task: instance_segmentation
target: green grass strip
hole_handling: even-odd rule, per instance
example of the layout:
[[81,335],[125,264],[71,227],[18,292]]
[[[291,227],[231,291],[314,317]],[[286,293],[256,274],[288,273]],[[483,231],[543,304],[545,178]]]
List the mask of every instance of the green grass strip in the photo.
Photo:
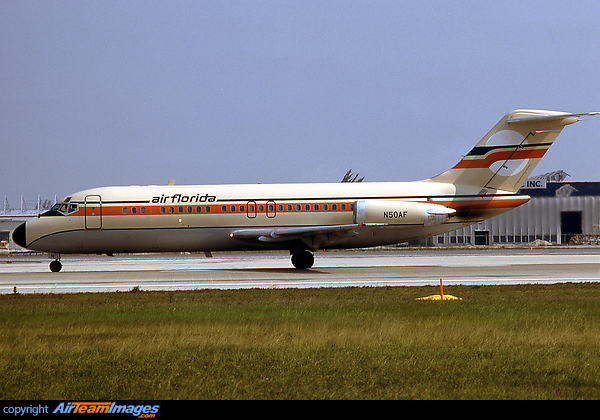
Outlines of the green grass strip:
[[600,399],[600,283],[570,284],[498,286],[446,286],[445,292],[460,297],[461,301],[419,301],[414,299],[437,293],[437,287],[208,290],[197,291],[63,294],[20,294],[0,296],[0,399],[377,399]]

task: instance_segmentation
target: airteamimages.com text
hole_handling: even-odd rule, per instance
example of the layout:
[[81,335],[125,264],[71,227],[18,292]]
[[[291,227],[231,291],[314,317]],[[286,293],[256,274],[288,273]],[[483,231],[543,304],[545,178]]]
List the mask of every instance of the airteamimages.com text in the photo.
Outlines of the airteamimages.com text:
[[129,415],[138,418],[155,418],[160,411],[161,406],[158,404],[135,404],[112,402],[53,402],[48,404],[12,405],[5,405],[2,409],[2,415],[12,415],[17,417],[24,416],[28,417],[42,415],[55,415],[87,414],[92,415],[97,414],[101,415],[105,414],[114,415]]

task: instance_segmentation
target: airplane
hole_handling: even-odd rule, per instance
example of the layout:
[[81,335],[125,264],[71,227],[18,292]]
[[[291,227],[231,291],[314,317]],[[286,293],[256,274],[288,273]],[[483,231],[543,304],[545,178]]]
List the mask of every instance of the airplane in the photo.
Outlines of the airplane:
[[51,258],[50,271],[61,271],[60,254],[98,254],[168,252],[198,252],[256,250],[289,250],[293,267],[309,270],[314,264],[314,252],[324,249],[343,249],[381,246],[416,240],[445,233],[501,214],[529,201],[530,196],[517,194],[519,189],[565,126],[600,112],[576,114],[552,111],[520,109],[509,112],[452,168],[431,178],[413,182],[383,182],[217,185],[203,185],[123,186],[96,188],[74,193],[57,203],[49,210],[15,228],[11,237],[17,245],[32,250],[48,252]]

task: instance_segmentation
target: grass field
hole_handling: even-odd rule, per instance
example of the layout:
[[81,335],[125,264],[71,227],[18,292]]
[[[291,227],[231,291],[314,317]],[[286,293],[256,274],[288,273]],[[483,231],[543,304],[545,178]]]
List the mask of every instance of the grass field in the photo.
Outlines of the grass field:
[[176,292],[141,292],[84,294],[0,295],[0,399],[9,399],[409,399],[600,399],[600,283],[570,284],[505,286],[448,286],[445,292],[460,297],[461,301],[418,301],[414,299],[437,293],[436,287],[211,290]]

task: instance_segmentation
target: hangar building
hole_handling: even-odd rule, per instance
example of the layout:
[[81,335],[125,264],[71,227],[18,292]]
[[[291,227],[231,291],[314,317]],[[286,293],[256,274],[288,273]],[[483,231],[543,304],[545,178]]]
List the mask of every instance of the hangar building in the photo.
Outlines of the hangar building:
[[17,226],[31,218],[35,217],[42,212],[49,209],[56,201],[56,196],[53,202],[49,200],[43,200],[38,196],[37,201],[27,201],[22,195],[21,198],[19,208],[12,208],[8,201],[6,195],[0,208],[0,250],[15,249],[22,249],[12,242],[12,238],[11,233]]
[[565,178],[570,175],[562,171],[556,171],[529,179],[519,193],[531,196],[531,200],[524,205],[491,219],[432,238],[428,241],[427,245],[438,246],[481,245],[523,245],[535,242],[568,245],[584,244],[595,245],[600,244],[600,182],[566,182]]

